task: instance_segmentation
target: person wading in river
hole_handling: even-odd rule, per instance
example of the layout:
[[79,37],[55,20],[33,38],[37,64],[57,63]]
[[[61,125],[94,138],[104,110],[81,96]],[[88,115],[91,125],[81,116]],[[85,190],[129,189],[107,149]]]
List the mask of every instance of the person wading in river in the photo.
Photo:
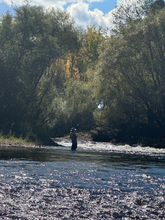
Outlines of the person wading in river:
[[72,141],[72,145],[71,150],[76,150],[77,146],[77,140],[76,129],[74,128],[72,128],[70,132],[70,137]]

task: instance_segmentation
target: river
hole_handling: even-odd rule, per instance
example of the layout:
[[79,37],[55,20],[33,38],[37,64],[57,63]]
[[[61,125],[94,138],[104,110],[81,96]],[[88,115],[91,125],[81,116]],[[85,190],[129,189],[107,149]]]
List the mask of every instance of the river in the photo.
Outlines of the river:
[[138,146],[134,147],[127,145],[115,145],[108,143],[86,142],[79,142],[77,151],[70,151],[71,142],[67,140],[56,140],[63,146],[59,147],[0,147],[0,219],[4,219],[45,220],[63,219],[67,220],[86,219],[165,219],[165,149],[158,149]]

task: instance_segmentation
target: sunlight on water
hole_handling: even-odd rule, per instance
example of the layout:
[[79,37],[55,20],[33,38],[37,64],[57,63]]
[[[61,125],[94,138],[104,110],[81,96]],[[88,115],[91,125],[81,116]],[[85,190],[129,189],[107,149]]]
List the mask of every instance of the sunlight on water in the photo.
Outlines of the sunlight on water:
[[22,219],[30,220],[47,219],[52,220],[57,219],[61,220],[94,219],[161,219],[165,219],[165,155],[163,149],[145,148],[138,146],[133,148],[127,145],[116,146],[108,143],[79,142],[77,151],[73,152],[70,149],[71,143],[65,140],[59,143],[64,146],[58,147],[35,147],[31,148],[23,147],[0,147],[0,219],[8,220],[9,219]]

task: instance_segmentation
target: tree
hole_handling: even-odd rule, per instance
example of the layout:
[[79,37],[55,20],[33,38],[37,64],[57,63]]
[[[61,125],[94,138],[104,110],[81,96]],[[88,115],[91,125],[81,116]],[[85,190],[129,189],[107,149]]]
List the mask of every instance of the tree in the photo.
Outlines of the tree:
[[125,25],[131,21],[138,20],[142,20],[150,13],[152,5],[154,1],[155,0],[119,0],[116,7],[113,11],[113,30],[118,32],[121,26]]
[[0,64],[2,67],[1,77],[3,86],[1,88],[1,95],[0,100],[3,107],[1,110],[3,113],[1,118],[6,118],[0,122],[2,127],[6,122],[7,117],[9,122],[7,126],[9,130],[11,127],[16,131],[20,130],[20,125],[27,122],[32,125],[30,126],[41,125],[47,126],[52,117],[56,117],[51,112],[52,107],[51,104],[54,97],[57,94],[56,89],[52,89],[54,85],[54,81],[56,77],[51,71],[51,67],[52,63],[59,59],[60,56],[69,51],[79,48],[79,43],[77,31],[74,27],[74,22],[67,13],[59,10],[55,11],[56,10],[46,11],[42,6],[31,6],[28,4],[15,8],[15,14],[14,19],[8,14],[2,17],[2,22],[0,32]]
[[165,79],[164,74],[165,70],[164,35],[165,37],[164,18],[165,16],[164,9],[154,16],[150,16],[142,21],[137,22],[135,21],[124,27],[120,35],[110,37],[110,38],[105,47],[100,64],[100,78],[101,82],[100,93],[100,97],[102,97],[102,117],[100,120],[106,121],[103,124],[111,129],[115,128],[119,130],[118,137],[123,140],[134,138],[134,142],[141,136],[151,137],[165,136],[165,108],[164,104],[165,84]]
[[5,132],[8,128],[10,130],[13,124],[13,121],[16,121],[19,115],[19,108],[21,104],[20,104],[18,88],[19,88],[19,83],[17,79],[16,68],[15,60],[14,41],[13,37],[14,33],[14,29],[13,28],[14,24],[12,20],[12,16],[8,13],[6,15],[2,15],[0,33],[0,67],[1,71],[0,76],[0,102],[1,106],[0,113],[1,129],[2,127]]
[[96,64],[98,60],[99,56],[101,52],[101,45],[104,43],[105,39],[105,30],[100,27],[97,31],[95,25],[88,27],[86,32],[84,32],[82,39],[82,45],[80,50],[76,56],[75,66],[78,68],[80,77],[81,80],[86,81],[88,80],[87,72],[89,68],[93,69]]
[[[64,75],[65,80],[64,81],[71,78],[76,79],[74,80],[79,79],[83,81],[87,81],[88,79],[87,72],[88,68],[93,68],[97,62],[99,55],[101,51],[101,45],[105,40],[104,34],[104,30],[100,27],[97,31],[95,26],[90,26],[92,27],[88,27],[87,31],[82,31],[78,33],[80,41],[81,46],[76,50],[70,50],[66,53],[61,56],[58,60],[59,64],[55,63],[53,63],[52,68],[54,65],[54,70],[56,75],[59,76],[58,71],[56,71],[60,69],[65,72]],[[56,69],[57,65],[59,67]]]
[[150,11],[151,13],[155,13],[160,10],[164,8],[165,8],[165,4],[164,0],[157,0],[151,4],[150,7]]

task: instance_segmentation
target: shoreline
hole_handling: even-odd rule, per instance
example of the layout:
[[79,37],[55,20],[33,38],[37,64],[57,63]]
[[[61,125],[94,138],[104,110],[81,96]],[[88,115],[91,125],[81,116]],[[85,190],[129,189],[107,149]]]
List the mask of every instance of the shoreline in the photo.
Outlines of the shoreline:
[[[47,140],[42,141],[38,140],[33,142],[34,141],[29,141],[25,139],[20,138],[16,138],[8,137],[10,138],[1,137],[0,140],[0,147],[31,147],[52,146],[61,146],[60,144],[55,141],[58,140],[67,140],[71,141],[70,136],[69,134],[62,137],[54,137]],[[77,135],[77,141],[84,142],[90,141],[94,141],[95,142],[95,140],[93,140],[93,138],[92,133],[88,132],[79,132],[75,134]],[[165,146],[163,146],[165,145],[157,147],[159,146],[156,143],[154,146],[148,145],[139,144],[143,146],[143,147],[147,147],[148,146],[160,149],[163,148],[164,150]],[[112,143],[115,145],[121,144],[121,143],[116,143],[112,141],[104,141],[107,142]],[[137,144],[128,144],[131,146],[135,146]],[[101,141],[96,141],[96,142],[100,142]],[[123,143],[122,144],[126,144],[127,143]]]
[[38,141],[36,142],[29,142],[25,140],[26,141],[22,140],[14,140],[7,139],[3,140],[0,140],[0,147],[32,147],[36,146],[34,147],[49,146],[61,146],[52,140],[51,139],[47,141],[43,142]]
[[[31,142],[23,139],[15,138],[13,139],[9,137],[10,138],[0,138],[0,147],[30,147],[50,146],[62,146],[56,142],[56,139],[61,140],[65,139],[67,140],[71,140],[70,137],[70,135],[65,135],[67,136],[51,138],[49,140],[43,141],[37,141]],[[78,132],[80,133],[76,133],[78,142],[79,141],[93,141],[93,139],[91,135],[91,133],[87,132]]]
[[29,147],[36,146],[40,146],[36,143],[28,142],[25,140],[18,140],[20,139],[16,140],[4,139],[5,140],[0,140],[0,146],[3,147],[13,147],[11,146],[15,147],[13,146],[18,147],[23,147],[28,146]]

